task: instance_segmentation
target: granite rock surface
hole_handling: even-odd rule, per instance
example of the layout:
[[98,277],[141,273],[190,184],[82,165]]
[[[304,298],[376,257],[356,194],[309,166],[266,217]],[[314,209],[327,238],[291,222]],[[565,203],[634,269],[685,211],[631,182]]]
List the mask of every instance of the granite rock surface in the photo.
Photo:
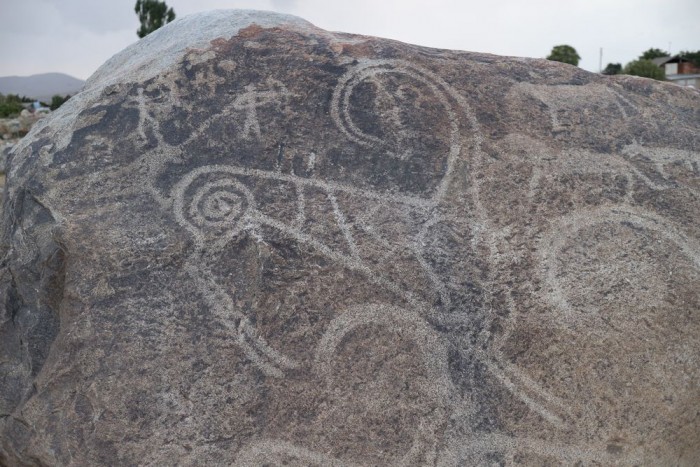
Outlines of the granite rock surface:
[[0,465],[697,465],[700,461],[700,93],[635,77],[606,77],[554,62],[425,48],[377,38],[323,31],[296,17],[248,11],[217,11],[176,20],[111,59],[87,82],[83,91],[35,127],[9,154],[0,248]]

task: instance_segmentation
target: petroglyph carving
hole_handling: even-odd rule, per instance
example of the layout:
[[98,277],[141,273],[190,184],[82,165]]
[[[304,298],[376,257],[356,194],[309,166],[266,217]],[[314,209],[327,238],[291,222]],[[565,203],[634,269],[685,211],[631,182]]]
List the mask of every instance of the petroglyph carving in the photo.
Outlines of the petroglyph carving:
[[[420,305],[414,293],[404,289],[391,279],[381,275],[364,261],[336,197],[336,193],[365,198],[371,203],[392,203],[413,210],[421,217],[428,219],[430,211],[447,189],[446,179],[433,198],[399,195],[363,190],[329,181],[309,179],[279,172],[254,170],[229,166],[210,166],[196,169],[183,178],[173,189],[174,209],[177,221],[193,235],[199,250],[208,247],[222,248],[245,229],[253,230],[256,225],[265,225],[308,245],[353,270],[363,273],[372,281],[383,285],[416,306]],[[350,255],[331,248],[320,239],[311,237],[302,231],[305,215],[304,187],[313,187],[326,193],[331,204],[336,221],[345,239]],[[292,183],[295,187],[298,208],[296,222],[286,224],[270,217],[255,208],[255,202],[249,188],[244,185],[241,176]],[[458,126],[455,114],[444,94],[447,85],[427,72],[408,68],[394,68],[402,63],[388,62],[367,63],[358,70],[376,74],[391,73],[405,73],[437,94],[450,118],[451,129],[446,178],[460,150]],[[279,97],[289,93],[279,82],[271,82],[272,90],[261,91],[249,86],[245,93],[235,98],[232,108],[246,112],[244,136],[261,135],[256,113],[257,107],[274,103]],[[443,303],[449,304],[448,294],[421,255],[420,244],[407,239],[407,244],[415,253],[429,280],[435,285]],[[316,154],[310,154],[306,163],[313,171]],[[338,115],[337,95],[333,100],[332,114]],[[266,344],[260,344],[264,352],[271,351]],[[243,320],[243,316],[232,312],[235,319]],[[281,370],[270,370],[277,376]],[[353,71],[346,81],[356,76]],[[206,281],[206,272],[199,281]],[[347,101],[350,94],[344,94]]]
[[[700,193],[698,181],[700,177],[700,154],[671,148],[651,148],[635,143],[624,147],[619,155],[613,156],[585,151],[557,154],[545,168],[537,167],[537,176],[558,174],[575,174],[590,173],[602,174],[607,172],[628,178],[627,184],[628,194],[627,202],[631,202],[634,186],[632,182],[634,178],[629,176],[630,172],[647,186],[655,190],[665,190],[682,187],[695,193]],[[670,174],[671,168],[686,176],[684,180]]]
[[[551,189],[556,186],[556,179],[569,179],[573,177],[587,177],[589,185],[593,179],[597,185],[586,190],[587,196],[594,192],[598,192],[615,190],[620,192],[621,201],[630,205],[634,204],[633,197],[638,190],[637,181],[654,190],[666,190],[676,188],[681,188],[697,193],[690,179],[694,173],[693,158],[698,156],[691,153],[675,151],[670,149],[662,150],[647,149],[635,144],[624,148],[620,156],[615,156],[587,151],[577,151],[545,154],[532,167],[532,171],[527,198],[535,203],[535,196],[538,191]],[[670,165],[683,168],[685,175],[692,174],[685,181],[669,175],[664,168]],[[645,159],[648,163],[634,160],[642,154],[654,156]],[[646,165],[649,170],[642,170]],[[602,178],[609,177],[607,182]],[[596,174],[597,178],[589,177]]]
[[[429,310],[430,306],[412,290],[407,290],[364,260],[362,253],[355,240],[337,199],[338,194],[366,199],[368,204],[376,209],[381,205],[389,204],[414,212],[414,219],[422,224],[410,226],[410,230],[417,230],[421,233],[413,239],[407,237],[405,247],[414,254],[430,285],[443,307],[449,307],[451,302],[447,288],[424,258],[423,245],[429,228],[442,220],[434,209],[446,192],[455,161],[461,150],[459,120],[453,104],[466,113],[466,121],[475,129],[477,124],[470,116],[466,103],[445,83],[425,70],[420,70],[395,61],[367,62],[347,73],[340,83],[334,95],[331,111],[337,124],[358,144],[373,144],[372,135],[366,135],[352,124],[348,104],[353,87],[366,76],[374,77],[389,73],[406,74],[428,88],[438,97],[451,121],[446,173],[435,194],[429,198],[386,193],[364,190],[330,181],[306,178],[274,171],[265,171],[226,166],[203,167],[188,174],[176,187],[175,208],[179,222],[193,234],[202,248],[206,243],[201,228],[206,226],[214,244],[221,247],[246,229],[252,230],[257,225],[265,225],[311,247],[348,268],[363,274],[372,282],[379,284],[405,300],[418,310]],[[506,362],[502,362],[497,352],[485,352],[466,347],[464,351],[479,358],[499,381],[532,409],[554,424],[560,426],[566,413],[562,402],[542,390],[537,384],[516,368]],[[295,221],[287,223],[271,218],[255,208],[256,204],[249,189],[242,180],[247,177],[293,183],[295,189],[298,209]],[[302,231],[305,215],[304,191],[307,187],[318,189],[326,193],[332,207],[336,222],[344,237],[349,254],[335,249],[324,243],[323,239],[310,236]],[[254,346],[243,347],[253,362],[269,374],[280,377],[285,369],[293,368],[296,364],[287,358],[277,354],[265,343],[259,340]],[[382,245],[382,250],[389,254],[397,248],[396,244],[387,243],[372,226],[370,209],[368,216],[359,216],[353,221]],[[199,176],[205,176],[206,181],[195,191],[191,186]],[[308,159],[313,166],[316,156],[311,154]],[[247,344],[239,337],[238,342],[242,347]],[[475,136],[477,146],[480,140]]]
[[[455,161],[461,150],[459,120],[453,105],[466,113],[465,121],[475,129],[476,125],[461,97],[444,82],[426,71],[394,61],[365,62],[342,77],[333,98],[331,112],[335,121],[352,140],[359,144],[373,144],[372,135],[366,135],[351,123],[348,103],[353,89],[363,78],[391,73],[406,74],[428,88],[437,96],[450,120],[450,131],[446,173],[435,194],[429,198],[364,190],[330,181],[306,178],[274,171],[266,171],[226,166],[203,167],[188,174],[175,188],[175,209],[177,220],[192,233],[201,249],[208,243],[201,228],[205,226],[215,245],[221,248],[244,230],[252,230],[257,225],[264,225],[311,247],[348,268],[361,273],[373,282],[381,285],[409,303],[417,310],[429,310],[430,306],[413,291],[404,288],[392,278],[385,275],[365,261],[337,200],[338,194],[366,199],[370,207],[389,204],[414,212],[414,218],[423,225],[410,226],[420,232],[419,237],[405,239],[407,249],[413,252],[431,287],[444,307],[451,304],[448,290],[423,256],[424,238],[431,226],[440,221],[435,208],[446,192]],[[500,361],[498,354],[478,351],[467,348],[463,350],[480,358],[503,385],[553,424],[561,424],[562,416],[555,413],[563,413],[560,401],[539,388],[536,383],[511,365]],[[344,236],[350,255],[324,244],[323,239],[310,236],[301,230],[305,214],[304,191],[306,187],[322,190],[331,202],[337,223]],[[293,183],[297,196],[298,212],[295,222],[286,223],[270,217],[255,208],[256,203],[243,181],[244,177]],[[256,347],[244,347],[251,360],[269,374],[281,376],[285,368],[293,368],[295,364],[288,359],[277,354],[265,343],[258,339]],[[360,216],[356,221],[359,226],[381,242],[385,242],[367,219]],[[206,181],[196,191],[190,186],[202,175]],[[265,358],[253,353],[257,347],[263,356],[270,352],[275,358]],[[391,252],[397,245],[384,245],[383,250]],[[480,140],[478,136],[474,136],[476,146]],[[216,190],[227,190],[223,194]],[[316,160],[314,154],[309,160]]]
[[[424,461],[433,462],[437,455],[438,443],[438,431],[455,395],[455,390],[450,379],[447,364],[447,353],[440,337],[416,311],[385,305],[363,305],[345,310],[330,323],[316,348],[315,357],[315,370],[326,380],[328,389],[333,387],[334,379],[339,371],[336,365],[335,356],[345,337],[356,332],[364,334],[361,328],[385,329],[387,332],[396,333],[400,336],[410,336],[410,340],[415,344],[412,348],[419,352],[422,359],[421,372],[417,374],[412,371],[410,401],[436,404],[431,417],[421,421],[420,425],[395,427],[414,431],[411,447],[403,456],[397,465],[412,465]],[[373,412],[397,401],[382,400],[382,394],[368,393],[364,402],[369,410]],[[381,385],[374,376],[371,382]],[[368,356],[373,352],[369,349]]]
[[253,363],[270,376],[283,377],[282,368],[288,369],[298,366],[294,362],[275,351],[262,339],[256,336],[253,328],[246,316],[235,307],[229,294],[215,281],[210,272],[197,267],[205,249],[213,246],[219,250],[242,230],[244,221],[251,219],[245,215],[254,207],[253,198],[247,188],[239,182],[226,177],[227,173],[217,169],[205,167],[192,172],[185,177],[174,187],[174,211],[177,222],[188,230],[195,239],[196,247],[190,256],[186,268],[215,316],[227,327],[238,344]]
[[[440,104],[440,111],[433,114],[426,112],[423,119],[437,118],[444,120],[449,129],[447,140],[448,145],[445,149],[446,163],[445,175],[436,193],[436,200],[444,195],[456,160],[461,151],[461,140],[465,135],[460,133],[460,120],[472,126],[467,130],[473,130],[476,125],[475,120],[461,96],[442,79],[429,71],[399,60],[367,60],[352,68],[341,78],[334,91],[331,103],[331,115],[337,127],[352,141],[359,145],[385,148],[385,155],[404,159],[411,156],[411,149],[408,140],[421,132],[416,128],[405,128],[402,112],[415,111],[415,107],[420,107],[419,100],[431,97]],[[352,104],[354,91],[365,82],[373,84],[375,91],[375,101],[371,106],[383,110],[391,108],[387,113],[393,130],[391,134],[400,134],[400,138],[391,145],[389,139],[369,133],[368,129],[360,128],[353,118],[353,108],[367,104]],[[394,74],[413,83],[410,93],[408,84],[390,83],[382,84],[383,80],[390,79]],[[459,115],[465,115],[467,119],[462,119]]]
[[446,402],[453,391],[452,384],[448,377],[447,364],[447,353],[439,337],[436,333],[417,312],[387,305],[362,305],[345,310],[331,322],[316,348],[315,357],[316,370],[327,379],[333,379],[333,356],[343,337],[358,327],[370,325],[385,326],[390,329],[411,334],[422,355],[425,370],[431,383],[431,388],[426,388],[439,399]]
[[608,446],[602,445],[581,446],[561,443],[531,438],[511,437],[500,434],[491,434],[478,437],[471,437],[455,440],[441,457],[437,465],[443,467],[458,465],[483,465],[489,462],[490,455],[497,453],[502,453],[506,455],[505,461],[508,465],[520,463],[516,461],[516,456],[527,453],[539,456],[537,462],[555,461],[569,465],[577,465],[581,463],[589,463],[605,465],[615,465],[620,462],[635,464],[642,462],[642,458],[638,452],[631,450],[624,451],[623,449],[616,453],[609,452]]
[[[361,62],[342,77],[331,100],[331,116],[335,124],[352,143],[367,147],[382,147],[386,157],[399,158],[412,157],[400,148],[410,142],[412,128],[403,128],[402,112],[413,97],[408,88],[393,87],[390,77],[409,77],[412,83],[435,99],[449,129],[445,155],[445,172],[434,193],[428,197],[381,190],[369,190],[321,178],[317,166],[323,158],[312,152],[303,157],[309,178],[281,172],[220,165],[201,167],[187,174],[173,190],[175,218],[195,239],[197,248],[186,268],[211,310],[225,326],[233,340],[252,363],[268,376],[279,377],[301,365],[276,350],[258,333],[248,317],[236,308],[228,292],[216,282],[211,273],[195,266],[195,256],[205,248],[223,248],[242,233],[260,236],[259,225],[269,227],[307,246],[382,286],[410,304],[417,312],[400,311],[403,316],[412,316],[429,315],[431,306],[416,291],[407,289],[368,262],[355,235],[357,228],[368,234],[388,258],[400,248],[406,248],[412,252],[442,307],[451,307],[450,291],[425,258],[424,244],[432,226],[447,220],[436,209],[449,189],[456,161],[463,152],[465,138],[470,137],[470,150],[480,155],[480,139],[478,126],[463,98],[445,82],[426,70],[394,60]],[[505,388],[555,427],[565,427],[570,421],[566,403],[548,392],[500,353],[499,346],[503,339],[497,339],[489,347],[479,348],[467,343],[459,350],[478,359]],[[601,168],[622,173],[630,170],[629,158],[640,152],[640,146],[623,151],[624,158],[594,157],[593,152],[583,159],[576,154],[561,155],[552,167],[534,173],[530,194],[554,172],[600,172]],[[323,192],[331,206],[335,221],[345,240],[346,252],[333,248],[321,238],[305,233],[303,228],[309,208],[306,191],[311,189]],[[273,218],[259,210],[250,184],[254,180],[265,180],[291,184],[294,188],[292,199],[296,204],[296,217],[288,222]],[[229,107],[243,113],[243,138],[262,136],[256,110],[265,105],[274,105],[288,94],[286,87],[272,83],[267,91],[248,87],[245,93],[233,99]],[[400,136],[389,143],[355,121],[353,98],[363,84],[374,88],[377,107],[392,108],[387,125]],[[381,206],[395,206],[399,211],[413,212],[410,230],[420,233],[412,238],[406,238],[403,246],[386,239],[372,222]],[[667,178],[664,167],[680,163],[687,171],[695,167],[684,154],[677,157],[658,150],[651,156],[644,154],[656,163],[656,169]],[[152,120],[141,92],[138,97],[141,139],[154,132],[161,145],[165,145]],[[369,209],[348,219],[343,209],[342,197],[364,198]],[[417,459],[431,448],[428,428],[417,439],[406,459]],[[317,351],[327,350],[334,331],[341,336],[354,325],[348,320],[348,330],[337,328],[344,321],[342,313],[330,326]],[[653,179],[635,166],[631,171],[647,185],[662,190],[672,185],[666,181]],[[477,216],[485,227],[489,225],[487,210],[479,201],[478,182],[471,194],[476,198]],[[492,442],[509,452],[516,452],[510,439],[503,438]],[[193,133],[187,141],[194,141],[218,116],[214,116]],[[576,448],[563,446],[558,459],[572,459]],[[318,370],[327,375],[328,364],[317,356]],[[621,116],[626,119],[630,105],[623,102],[618,107]],[[298,454],[303,463],[318,462],[322,460]],[[565,300],[557,303],[574,316],[571,305]],[[447,323],[450,319],[432,316],[438,322]],[[437,372],[435,380],[445,380]],[[333,459],[324,459],[323,464],[330,464]],[[400,313],[392,309],[389,316]],[[580,454],[580,459],[593,459]]]
[[688,90],[630,77],[603,77],[561,64],[433,49],[322,31],[298,19],[250,12],[220,12],[181,19],[111,60],[60,110],[38,123],[8,157],[0,289],[8,318],[2,324],[0,397],[0,462],[12,464],[80,465],[110,462],[164,464],[195,462],[247,465],[387,465],[694,464],[698,426],[693,409],[700,390],[698,320],[700,271],[697,214],[700,189],[696,95]]
[[190,172],[175,188],[174,210],[177,221],[186,228],[195,238],[199,247],[203,247],[205,243],[203,236],[207,234],[228,239],[236,235],[242,228],[241,222],[244,218],[248,210],[254,207],[254,201],[251,193],[242,183],[230,178],[224,178],[226,172],[219,171],[215,168],[209,169],[205,168]]
[[[415,301],[411,292],[402,289],[390,279],[381,277],[360,257],[351,232],[345,224],[345,218],[335,198],[335,192],[362,198],[373,204],[380,201],[401,205],[408,209],[417,209],[418,213],[424,212],[423,207],[430,205],[430,201],[420,198],[369,192],[331,182],[326,182],[275,172],[239,168],[231,166],[210,166],[197,169],[189,173],[173,188],[175,217],[197,240],[198,247],[203,248],[208,241],[205,236],[211,238],[217,247],[222,247],[239,233],[246,226],[264,225],[271,227],[296,240],[306,244],[353,270],[361,272],[374,281],[378,281],[411,301]],[[241,181],[242,176],[293,183],[297,193],[303,193],[304,187],[313,187],[326,193],[331,203],[340,229],[344,235],[351,254],[347,255],[326,245],[322,239],[312,237],[302,231],[299,226],[303,223],[303,206],[299,209],[296,222],[284,223],[265,214],[255,208],[256,204],[249,189]]]
[[[537,413],[556,427],[565,428],[575,424],[569,404],[541,389],[540,385],[500,353],[520,327],[547,325],[566,332],[586,326],[599,332],[609,332],[613,322],[616,329],[630,330],[640,321],[649,317],[653,307],[673,313],[673,296],[690,297],[691,291],[678,285],[700,280],[697,258],[698,247],[689,234],[682,232],[670,222],[646,210],[632,207],[646,189],[679,191],[675,196],[684,196],[683,190],[692,190],[697,154],[673,149],[645,148],[635,144],[616,154],[606,154],[580,149],[556,150],[524,135],[511,135],[504,138],[500,149],[503,159],[495,161],[483,153],[478,157],[473,179],[476,214],[484,226],[482,243],[490,250],[490,263],[496,272],[491,279],[494,284],[519,283],[516,293],[503,295],[510,314],[497,324],[503,333],[495,336],[483,335],[484,341],[489,343],[488,355],[482,356],[492,374]],[[539,251],[532,264],[541,264],[542,282],[535,276],[531,279],[510,271],[519,269],[519,262],[529,261],[536,244]],[[552,311],[543,316],[537,307],[523,309],[516,294],[540,297],[539,301],[552,304]],[[569,213],[553,221],[544,235],[539,230],[539,216],[548,215],[548,204],[558,203],[556,208]],[[514,183],[514,195],[504,198],[492,195],[517,176],[527,175],[532,174],[528,183]],[[641,312],[619,321],[614,312],[634,305]],[[600,208],[580,210],[579,205],[594,202],[604,205]],[[525,220],[513,214],[514,206],[522,210]],[[594,302],[600,300],[609,304],[605,310]],[[513,178],[507,171],[513,166],[518,167]],[[501,178],[487,179],[496,172]],[[642,281],[645,276],[659,281]],[[499,224],[506,218],[509,224]],[[642,162],[632,161],[637,156]]]
[[[622,155],[631,168],[650,187],[656,190],[664,190],[680,186],[693,192],[696,196],[700,196],[700,153],[670,148],[651,148],[635,143],[623,148]],[[646,173],[641,169],[647,165],[652,169],[650,173]],[[668,173],[673,170],[682,177],[679,181],[679,176]],[[655,173],[658,177],[652,177]]]
[[585,96],[581,91],[581,86],[572,85],[540,86],[528,83],[520,83],[515,89],[524,94],[529,95],[539,100],[546,105],[549,112],[553,131],[558,132],[569,130],[584,121],[589,122],[593,120],[603,107],[612,106],[624,121],[630,117],[627,108],[634,111],[635,107],[618,93],[603,85],[590,84],[586,86],[588,92]]
[[269,89],[259,90],[257,86],[253,84],[245,86],[246,92],[237,96],[233,101],[231,108],[245,112],[245,119],[242,134],[245,140],[253,136],[260,138],[261,134],[260,126],[257,114],[257,108],[267,105],[272,105],[278,103],[283,97],[290,96],[287,89],[281,82],[271,79],[266,84]]
[[[653,242],[655,251],[662,247],[662,239],[675,246],[691,267],[700,272],[700,246],[677,229],[667,220],[650,212],[626,206],[577,211],[554,222],[548,234],[542,238],[539,249],[547,290],[547,296],[567,324],[590,322],[598,317],[598,309],[590,304],[587,296],[571,296],[572,287],[565,286],[563,282],[573,280],[593,283],[590,293],[606,293],[608,301],[613,298],[627,303],[634,302],[639,309],[661,303],[666,291],[654,288],[643,278],[656,272],[659,266],[650,255],[653,251],[638,242]],[[586,254],[585,250],[599,246],[600,242],[611,242],[615,250],[607,254],[595,254],[595,258],[610,258],[610,263],[595,265],[585,265],[581,271],[576,271],[578,261],[567,261],[560,259],[567,248],[570,254]],[[599,232],[595,234],[589,233],[591,243],[578,241],[576,247],[570,244],[571,240],[578,238],[591,228]],[[583,279],[579,276],[591,274],[599,275],[599,282],[593,276]],[[641,235],[645,237],[640,240],[633,240]],[[624,260],[616,257],[617,255],[624,255]],[[677,265],[682,262],[674,261]]]
[[[173,189],[175,218],[195,237],[197,249],[192,253],[192,268],[201,251],[207,247],[222,248],[245,228],[263,224],[276,229],[298,241],[305,243],[354,270],[360,271],[372,278],[376,276],[356,255],[348,256],[333,250],[320,240],[312,238],[300,230],[300,219],[294,224],[288,225],[269,217],[255,209],[255,202],[250,191],[237,177],[254,175],[264,178],[294,182],[298,192],[303,192],[304,186],[311,185],[325,189],[331,200],[333,191],[342,189],[338,185],[332,187],[324,183],[317,183],[310,180],[274,172],[250,171],[227,166],[212,166],[200,168],[188,174]],[[282,376],[282,370],[276,366],[279,362],[288,368],[295,366],[277,354],[265,343],[259,340],[254,344],[247,343],[253,334],[244,332],[248,327],[234,329],[239,343],[249,357],[267,373],[274,376]],[[205,271],[198,271],[193,269],[192,273],[202,285],[203,293],[210,306],[217,311],[224,323],[234,320],[245,323],[243,314],[233,310],[232,300]],[[265,355],[274,355],[271,362],[261,360],[263,356],[255,353],[258,348]],[[349,245],[353,245],[351,233],[345,227],[344,232]],[[343,218],[336,201],[334,207],[339,223]],[[390,284],[397,292],[398,285]],[[303,217],[303,209],[298,216]]]

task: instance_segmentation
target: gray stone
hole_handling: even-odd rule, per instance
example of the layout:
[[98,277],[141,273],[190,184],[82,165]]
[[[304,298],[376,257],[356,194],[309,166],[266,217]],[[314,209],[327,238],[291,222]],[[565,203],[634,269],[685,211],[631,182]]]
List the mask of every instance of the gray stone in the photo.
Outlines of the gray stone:
[[222,11],[191,16],[169,24],[111,59],[87,82],[84,90],[38,124],[10,152],[3,218],[0,333],[0,465],[698,465],[700,455],[700,97],[693,91],[640,78],[600,76],[560,63],[425,48],[382,39],[323,31],[297,18],[269,13]]

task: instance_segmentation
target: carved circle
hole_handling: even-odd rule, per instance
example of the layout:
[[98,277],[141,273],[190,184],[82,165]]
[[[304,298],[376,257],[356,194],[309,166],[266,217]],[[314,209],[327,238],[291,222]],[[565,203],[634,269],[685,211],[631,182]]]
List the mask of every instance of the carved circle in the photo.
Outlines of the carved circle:
[[215,182],[207,183],[197,189],[193,196],[189,207],[188,218],[192,223],[200,228],[214,227],[223,228],[234,226],[245,214],[248,208],[248,203],[246,195],[240,183],[229,179],[223,179]]
[[364,146],[385,146],[387,142],[362,130],[355,122],[350,114],[351,98],[357,87],[368,80],[377,79],[383,75],[392,74],[397,74],[406,76],[424,88],[428,88],[435,97],[435,101],[440,104],[450,126],[450,145],[457,148],[451,147],[450,152],[458,151],[458,138],[459,130],[456,123],[457,119],[445,92],[444,85],[431,73],[397,60],[382,60],[359,65],[351,70],[342,77],[334,91],[332,102],[331,115],[336,125],[344,134],[357,143]]
[[[451,398],[455,391],[449,376],[447,351],[440,337],[417,312],[408,309],[378,304],[367,304],[347,309],[330,323],[316,348],[315,365],[316,372],[325,379],[329,391],[336,395],[343,391],[355,391],[360,400],[339,395],[346,405],[351,399],[357,415],[356,421],[361,420],[364,413],[370,419],[390,407],[400,410],[426,410],[425,404],[432,405],[430,415],[423,418],[418,426],[406,425],[402,427],[410,431],[411,442],[398,465],[414,465],[435,455],[443,421],[451,406]],[[395,334],[411,342],[416,355],[411,356],[399,350],[396,359],[408,366],[401,371],[406,371],[407,385],[399,393],[405,395],[410,394],[403,403],[381,397],[387,387],[401,387],[400,381],[394,380],[376,355],[387,355],[373,346],[378,342],[393,346],[400,345],[391,334]],[[346,367],[348,355],[340,359],[338,354],[346,347],[361,351],[350,364],[368,371],[364,381]],[[357,384],[363,385],[362,392],[355,389]],[[402,426],[395,426],[394,430],[400,430]],[[349,428],[343,424],[341,431]],[[342,378],[351,375],[350,379]]]
[[546,295],[564,321],[571,323],[601,319],[606,314],[619,310],[635,310],[635,312],[609,318],[624,318],[624,322],[633,321],[645,309],[652,309],[664,306],[667,293],[677,275],[700,278],[700,250],[697,245],[674,227],[669,221],[654,214],[629,208],[600,208],[570,215],[558,220],[541,242],[540,253]]
[[237,234],[242,228],[243,220],[254,206],[252,194],[233,174],[213,166],[196,169],[184,177],[176,186],[174,190],[174,208],[176,220],[185,227],[199,240],[206,236],[225,237],[230,237]]

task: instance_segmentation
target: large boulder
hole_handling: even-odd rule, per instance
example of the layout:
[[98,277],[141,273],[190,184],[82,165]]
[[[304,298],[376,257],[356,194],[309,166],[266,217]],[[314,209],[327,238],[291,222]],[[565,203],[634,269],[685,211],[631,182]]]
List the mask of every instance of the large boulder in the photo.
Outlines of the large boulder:
[[109,60],[86,84],[85,89],[36,126],[10,153],[3,219],[0,334],[0,465],[479,465],[483,464],[690,465],[700,462],[700,95],[695,91],[636,77],[606,77],[554,62],[424,48],[388,40],[323,31],[298,18],[270,13],[222,11],[190,16],[167,25]]

